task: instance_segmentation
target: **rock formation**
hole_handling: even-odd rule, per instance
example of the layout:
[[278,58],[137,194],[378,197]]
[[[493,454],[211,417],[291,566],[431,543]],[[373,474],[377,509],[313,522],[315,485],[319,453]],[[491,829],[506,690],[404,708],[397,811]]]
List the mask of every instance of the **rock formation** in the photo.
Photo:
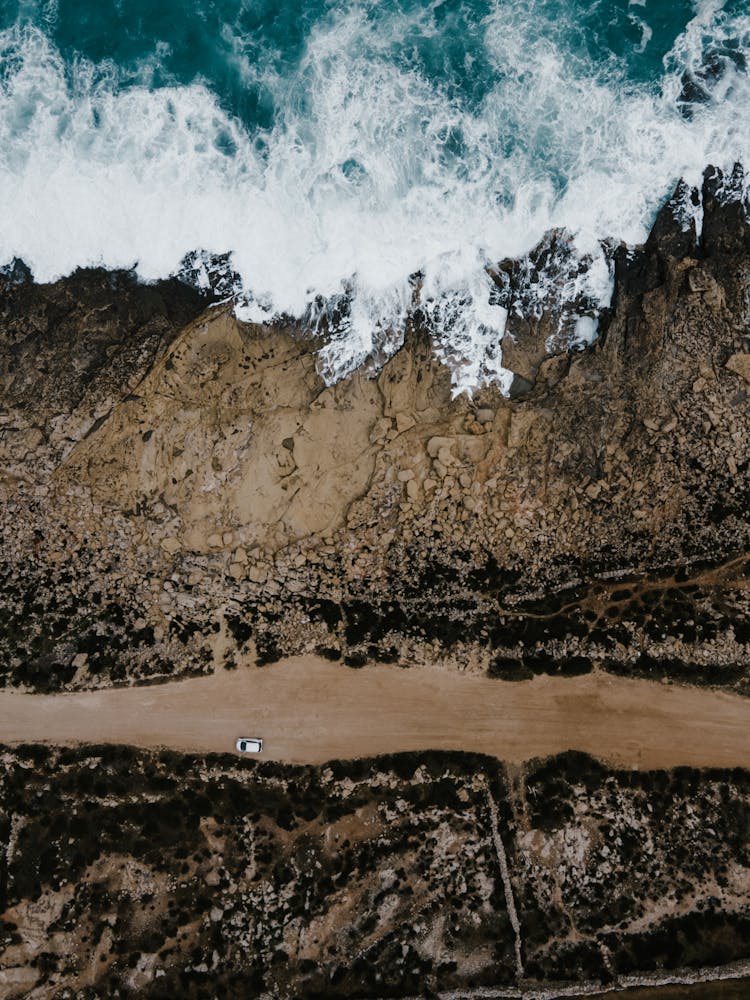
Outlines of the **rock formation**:
[[679,188],[642,248],[614,250],[615,297],[596,344],[584,351],[544,354],[556,316],[508,324],[507,363],[519,366],[513,400],[490,388],[452,400],[449,373],[435,357],[416,310],[402,348],[377,371],[362,371],[327,387],[315,367],[319,344],[294,327],[255,327],[237,323],[226,304],[203,309],[199,297],[177,283],[143,289],[118,276],[82,272],[49,288],[6,278],[0,346],[2,393],[2,565],[0,569],[0,633],[4,683],[41,690],[108,684],[230,665],[241,655],[262,662],[313,649],[355,667],[369,659],[434,662],[511,679],[542,671],[578,672],[599,669],[747,689],[750,633],[747,612],[750,307],[750,233],[737,179],[708,170],[701,198],[703,218],[700,234],[681,212],[686,193]]

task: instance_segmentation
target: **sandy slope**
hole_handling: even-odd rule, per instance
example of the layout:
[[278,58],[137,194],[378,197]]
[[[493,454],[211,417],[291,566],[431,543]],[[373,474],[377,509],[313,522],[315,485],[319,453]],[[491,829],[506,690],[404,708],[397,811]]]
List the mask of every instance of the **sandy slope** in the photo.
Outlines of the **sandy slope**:
[[31,741],[128,743],[146,747],[166,746],[185,751],[230,752],[238,735],[263,736],[266,757],[282,761],[318,763],[328,759],[432,748],[484,752],[512,762],[577,748],[617,765],[646,768],[679,766],[750,766],[750,700],[729,694],[617,678],[599,674],[559,679],[544,676],[515,685],[483,677],[416,667],[408,670],[378,664],[355,671],[314,656],[292,658],[262,669],[248,668],[163,685],[46,696],[0,693],[0,741],[8,743]]

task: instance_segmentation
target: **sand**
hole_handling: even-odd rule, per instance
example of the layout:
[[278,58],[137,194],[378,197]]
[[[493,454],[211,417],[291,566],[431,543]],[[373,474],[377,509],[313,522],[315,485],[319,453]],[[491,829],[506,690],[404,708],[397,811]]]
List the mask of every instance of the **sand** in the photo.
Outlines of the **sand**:
[[320,763],[326,760],[430,749],[475,751],[514,763],[575,748],[625,768],[715,767],[750,766],[750,700],[731,694],[594,673],[576,678],[537,677],[530,681],[510,684],[479,675],[372,664],[357,671],[315,656],[294,657],[263,668],[248,667],[162,685],[51,695],[0,692],[0,742],[121,743],[191,752],[232,752],[238,736],[261,736],[264,741],[263,758],[294,763]]

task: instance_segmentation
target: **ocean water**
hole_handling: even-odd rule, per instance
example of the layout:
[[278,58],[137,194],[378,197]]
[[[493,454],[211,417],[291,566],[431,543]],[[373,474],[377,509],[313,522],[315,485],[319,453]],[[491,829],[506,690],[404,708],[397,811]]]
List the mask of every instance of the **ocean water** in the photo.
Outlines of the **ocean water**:
[[508,314],[493,296],[487,265],[526,253],[553,227],[566,230],[573,252],[589,263],[574,289],[588,302],[577,329],[582,341],[595,336],[596,312],[610,300],[611,282],[604,240],[643,241],[656,210],[681,176],[696,185],[706,165],[750,164],[750,1],[740,0],[155,0],[0,0],[0,263],[21,256],[40,280],[50,280],[83,264],[135,268],[146,281],[176,272],[187,253],[229,254],[240,280],[237,315],[257,321],[285,315],[326,323],[330,336],[320,366],[330,380],[348,372],[374,352],[386,353],[398,344],[406,317],[418,294],[440,349],[452,365],[457,392],[493,378],[507,384],[499,344]]

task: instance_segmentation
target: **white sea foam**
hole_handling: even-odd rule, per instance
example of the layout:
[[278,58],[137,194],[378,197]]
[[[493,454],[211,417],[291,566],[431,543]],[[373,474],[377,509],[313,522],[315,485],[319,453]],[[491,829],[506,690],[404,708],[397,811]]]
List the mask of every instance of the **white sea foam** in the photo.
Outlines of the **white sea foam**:
[[595,340],[598,334],[598,321],[592,317],[586,316],[581,316],[576,321],[575,325],[573,343],[577,346],[583,347],[591,345]]
[[[262,73],[278,104],[276,123],[260,148],[202,83],[153,89],[151,83],[159,52],[123,85],[122,69],[79,60],[71,69],[40,30],[12,28],[0,37],[0,259],[22,256],[39,280],[50,280],[81,265],[134,266],[146,280],[172,273],[189,250],[229,251],[246,290],[237,314],[257,320],[281,313],[315,319],[314,300],[349,303],[320,360],[325,376],[335,380],[374,352],[387,353],[398,345],[415,290],[409,276],[420,271],[422,304],[442,355],[452,365],[457,392],[493,379],[509,383],[498,346],[507,318],[503,307],[493,304],[486,264],[527,252],[551,228],[568,230],[579,253],[592,258],[581,292],[598,308],[607,305],[612,283],[602,243],[608,237],[634,243],[644,240],[654,211],[681,175],[696,185],[707,162],[729,168],[737,159],[750,164],[750,84],[739,65],[708,81],[708,98],[685,114],[679,102],[686,70],[700,80],[707,42],[731,35],[750,52],[750,18],[728,20],[718,0],[705,0],[669,55],[662,88],[631,85],[614,70],[607,75],[568,53],[554,30],[529,34],[538,12],[529,0],[506,0],[483,23],[485,47],[499,80],[478,106],[467,107],[388,57],[412,17],[430,18],[433,7],[392,19],[390,32],[376,36],[362,10],[353,4],[314,28],[294,79],[282,79],[248,62],[239,38],[234,53],[248,81]],[[592,324],[578,321],[581,340],[592,336]]]

